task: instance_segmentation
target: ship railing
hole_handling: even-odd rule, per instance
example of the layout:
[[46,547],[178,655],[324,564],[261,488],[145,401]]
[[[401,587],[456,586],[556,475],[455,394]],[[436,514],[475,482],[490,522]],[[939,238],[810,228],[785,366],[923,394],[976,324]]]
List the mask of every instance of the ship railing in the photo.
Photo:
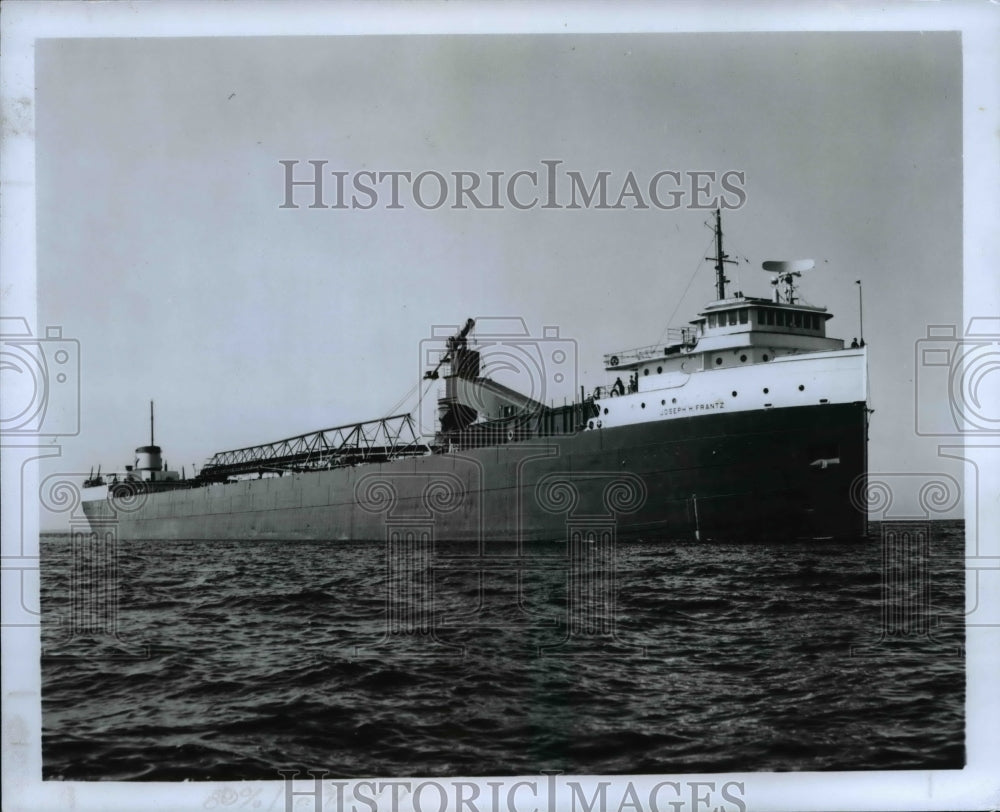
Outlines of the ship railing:
[[[163,477],[154,480],[144,479],[139,471],[112,471],[110,472],[102,472],[99,477],[92,477],[84,480],[83,487],[96,487],[116,485],[126,483],[142,483],[147,484],[153,480],[157,483],[170,482],[183,482],[188,480],[179,478],[174,480],[167,479]],[[165,470],[154,472],[161,475],[167,473]]]
[[557,407],[545,407],[536,412],[472,424],[463,429],[439,433],[436,446],[440,450],[460,451],[475,448],[498,446],[539,438],[572,435],[582,430],[588,419],[598,416],[593,398],[588,397],[582,402],[577,402]]
[[113,471],[111,472],[103,472],[98,476],[86,479],[83,483],[83,487],[97,487],[129,481],[138,481],[139,479],[135,472],[122,471],[120,472]]
[[677,352],[683,347],[692,347],[696,342],[697,333],[695,328],[668,328],[666,337],[668,342],[627,349],[605,354],[604,363],[607,368],[613,368],[620,365],[664,356]]

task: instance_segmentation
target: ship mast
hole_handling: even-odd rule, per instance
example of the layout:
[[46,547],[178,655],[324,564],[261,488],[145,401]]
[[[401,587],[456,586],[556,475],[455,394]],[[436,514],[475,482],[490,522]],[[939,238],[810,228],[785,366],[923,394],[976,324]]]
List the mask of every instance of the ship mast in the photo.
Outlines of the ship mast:
[[736,264],[735,260],[729,259],[727,254],[723,253],[721,218],[721,210],[717,208],[715,212],[715,228],[716,256],[705,258],[715,262],[716,278],[716,291],[718,300],[725,299],[726,294],[725,289],[725,285],[729,280],[724,276],[724,263]]
[[153,446],[155,445],[154,432],[154,403],[152,399],[150,402],[150,445]]

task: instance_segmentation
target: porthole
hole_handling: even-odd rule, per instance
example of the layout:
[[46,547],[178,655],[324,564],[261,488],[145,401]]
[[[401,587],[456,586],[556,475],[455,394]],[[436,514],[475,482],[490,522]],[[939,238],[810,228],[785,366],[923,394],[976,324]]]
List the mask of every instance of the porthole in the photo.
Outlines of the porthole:
[[646,405],[645,405],[644,401],[642,404],[641,402],[641,408],[644,409]]
[[804,385],[799,384],[798,389],[800,391],[804,391],[805,388]]
[[658,366],[657,368],[657,372],[658,374],[662,374],[663,368],[662,366]]
[[665,405],[666,402],[664,398],[662,401],[661,399],[661,405]]
[[603,411],[603,412],[606,416],[609,412],[608,408],[606,406]]
[[747,359],[747,357],[745,354],[741,354],[740,357],[740,361],[741,363],[745,363]]
[[717,357],[715,360],[715,364],[717,365],[721,365],[723,363],[723,359],[721,357]]
[[770,359],[769,355],[765,353],[764,355],[763,353],[762,360],[765,362],[769,361]]
[[648,376],[649,372],[649,368],[645,368],[643,371],[644,376]]
[[764,394],[768,394],[769,392],[769,388],[766,387],[762,389]]
[[589,424],[589,428],[592,429],[594,428],[594,421],[590,420],[588,426]]
[[736,390],[733,390],[731,394],[732,394],[732,397],[736,398],[738,394]]
[[677,403],[677,399],[676,398],[672,398],[671,402],[673,403],[671,404],[675,404]]

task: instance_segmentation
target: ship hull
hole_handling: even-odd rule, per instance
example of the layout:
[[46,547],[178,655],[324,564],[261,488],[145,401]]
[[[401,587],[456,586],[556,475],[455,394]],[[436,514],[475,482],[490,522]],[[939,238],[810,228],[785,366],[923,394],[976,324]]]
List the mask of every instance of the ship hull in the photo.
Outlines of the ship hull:
[[658,421],[353,467],[140,494],[129,500],[107,499],[82,503],[92,529],[113,527],[119,538],[151,540],[190,539],[254,539],[382,540],[408,536],[466,542],[560,540],[576,536],[660,539],[753,540],[860,537],[865,533],[866,515],[853,504],[850,491],[867,471],[867,404],[857,402],[730,413]]

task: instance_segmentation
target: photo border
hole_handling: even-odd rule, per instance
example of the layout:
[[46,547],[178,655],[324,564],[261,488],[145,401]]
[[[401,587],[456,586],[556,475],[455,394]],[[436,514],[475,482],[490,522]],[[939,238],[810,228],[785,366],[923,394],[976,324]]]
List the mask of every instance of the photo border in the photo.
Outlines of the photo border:
[[[3,272],[2,315],[24,317],[37,329],[35,276],[34,39],[48,37],[135,37],[418,34],[631,33],[826,31],[961,31],[963,56],[964,248],[963,298],[965,319],[1000,312],[995,270],[1000,244],[995,222],[1000,208],[1000,110],[1000,17],[991,3],[818,4],[806,6],[781,2],[640,4],[600,3],[580,7],[562,3],[531,3],[530,10],[493,3],[366,3],[358,5],[255,2],[205,3],[193,14],[189,2],[98,4],[69,2],[8,2],[0,12],[0,72],[4,124],[2,150],[3,209],[0,224],[0,268]],[[1000,504],[986,496],[1000,492],[994,446],[971,439],[953,445],[975,469],[966,468],[967,481],[978,486],[966,490],[967,557],[982,562],[985,624],[967,627],[966,769],[950,771],[917,770],[813,773],[745,773],[709,776],[665,776],[662,780],[744,782],[748,809],[852,810],[996,808],[1000,801],[995,765],[1000,762],[1000,720],[995,675],[1000,672],[1000,611],[984,584],[1000,582]],[[8,809],[136,809],[138,795],[144,808],[205,808],[227,788],[260,788],[262,800],[280,798],[277,809],[285,809],[283,782],[203,782],[181,783],[42,781],[39,627],[16,624],[24,613],[38,615],[38,515],[22,499],[38,490],[37,459],[60,454],[45,438],[3,440],[3,782]],[[544,804],[525,795],[525,809]],[[608,776],[604,780],[624,784],[627,776]]]

